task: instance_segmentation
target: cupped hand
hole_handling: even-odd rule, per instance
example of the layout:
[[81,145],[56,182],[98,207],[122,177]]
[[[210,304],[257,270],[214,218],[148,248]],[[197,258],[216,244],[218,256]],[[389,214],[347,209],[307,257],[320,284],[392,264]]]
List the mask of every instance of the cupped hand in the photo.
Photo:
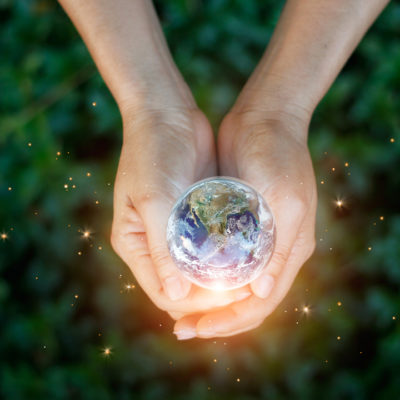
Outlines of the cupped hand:
[[247,110],[238,112],[232,112],[226,116],[221,126],[218,138],[218,162],[221,175],[237,177],[247,182],[262,194],[269,205],[275,218],[277,236],[274,251],[270,261],[261,275],[250,284],[252,295],[243,301],[237,302],[218,310],[197,315],[185,316],[176,322],[174,330],[195,330],[197,336],[203,338],[229,336],[243,332],[259,326],[268,315],[273,311],[286,295],[300,268],[311,255],[315,247],[315,222],[317,203],[317,193],[314,173],[307,145],[308,122],[289,114],[276,112],[267,113],[256,110]]
[[130,268],[141,287],[156,305],[176,319],[187,314],[218,308],[239,300],[251,294],[248,288],[239,289],[228,293],[219,293],[206,290],[191,284],[180,272],[173,262],[168,251],[166,239],[166,229],[168,217],[177,198],[194,182],[216,174],[215,142],[212,130],[205,116],[197,109],[182,108],[168,109],[161,110],[146,109],[139,111],[125,112],[123,116],[124,134],[122,150],[114,190],[114,213],[111,240],[114,249]]

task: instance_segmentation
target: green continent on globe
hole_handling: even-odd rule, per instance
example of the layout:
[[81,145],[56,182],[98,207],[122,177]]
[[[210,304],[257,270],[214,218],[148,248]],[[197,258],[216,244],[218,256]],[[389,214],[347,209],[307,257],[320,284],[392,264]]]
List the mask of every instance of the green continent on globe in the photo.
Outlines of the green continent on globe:
[[196,221],[195,214],[207,229],[209,233],[217,233],[224,234],[226,228],[227,216],[231,214],[239,214],[249,210],[255,215],[257,214],[253,208],[253,201],[249,201],[244,190],[235,189],[233,193],[232,187],[227,186],[220,183],[208,183],[206,191],[204,186],[193,191],[190,195],[188,202],[190,206],[194,221]]

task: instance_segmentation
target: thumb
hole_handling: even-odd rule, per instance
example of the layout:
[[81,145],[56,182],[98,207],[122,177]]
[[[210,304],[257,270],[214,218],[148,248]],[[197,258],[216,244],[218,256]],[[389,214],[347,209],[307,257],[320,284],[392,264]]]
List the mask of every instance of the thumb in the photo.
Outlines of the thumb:
[[148,194],[139,201],[136,206],[143,220],[147,237],[150,254],[165,292],[168,297],[172,300],[179,300],[185,298],[188,294],[191,288],[191,282],[185,278],[176,265],[170,255],[167,244],[166,233],[168,219],[174,203],[173,195],[169,194],[161,194],[157,192],[156,194]]

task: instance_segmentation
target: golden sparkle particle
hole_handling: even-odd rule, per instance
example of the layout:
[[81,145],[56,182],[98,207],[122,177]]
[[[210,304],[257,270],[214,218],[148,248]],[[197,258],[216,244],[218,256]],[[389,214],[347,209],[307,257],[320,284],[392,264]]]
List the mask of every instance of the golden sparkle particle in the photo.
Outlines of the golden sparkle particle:
[[395,142],[395,139],[394,138],[390,138],[390,142],[393,143]]
[[91,233],[89,233],[91,232],[87,230],[82,232],[82,237],[85,238],[89,238]]
[[103,354],[105,356],[110,356],[112,353],[111,348],[107,347],[105,349],[104,347]]
[[97,106],[97,103],[96,102],[92,102],[92,106],[95,107]]
[[382,222],[384,220],[384,216],[380,216],[379,218]]
[[342,306],[342,302],[340,301],[338,301],[337,304],[339,307]]
[[1,232],[0,238],[4,241],[8,239],[8,237],[7,233],[3,232],[2,234]]
[[126,290],[130,290],[135,289],[135,285],[133,284],[126,284],[125,287]]

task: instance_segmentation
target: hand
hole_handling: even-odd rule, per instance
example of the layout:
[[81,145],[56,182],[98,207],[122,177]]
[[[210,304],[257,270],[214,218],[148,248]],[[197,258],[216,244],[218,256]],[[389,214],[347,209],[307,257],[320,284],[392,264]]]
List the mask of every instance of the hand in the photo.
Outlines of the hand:
[[199,337],[204,338],[233,335],[258,327],[284,298],[300,268],[313,252],[315,247],[314,229],[317,203],[317,196],[314,172],[306,142],[308,123],[289,114],[275,112],[270,114],[256,110],[247,110],[228,114],[222,123],[218,139],[219,166],[221,175],[237,177],[249,183],[261,193],[269,205],[275,217],[277,235],[275,249],[269,264],[261,276],[250,284],[253,294],[245,300],[235,303],[220,310],[198,316],[186,316],[176,322],[175,330],[195,329]]
[[[217,293],[192,285],[180,272],[173,262],[169,254],[166,241],[166,229],[168,217],[176,200],[190,185],[199,180],[216,174],[215,147],[212,130],[205,116],[198,109],[176,108],[177,109],[153,110],[149,109],[133,112],[128,109],[123,112],[124,140],[114,190],[114,215],[111,240],[115,250],[131,269],[138,282],[149,297],[158,307],[166,311],[175,319],[187,314],[221,307],[251,294],[247,288],[225,293]],[[188,332],[180,335],[189,336]]]

